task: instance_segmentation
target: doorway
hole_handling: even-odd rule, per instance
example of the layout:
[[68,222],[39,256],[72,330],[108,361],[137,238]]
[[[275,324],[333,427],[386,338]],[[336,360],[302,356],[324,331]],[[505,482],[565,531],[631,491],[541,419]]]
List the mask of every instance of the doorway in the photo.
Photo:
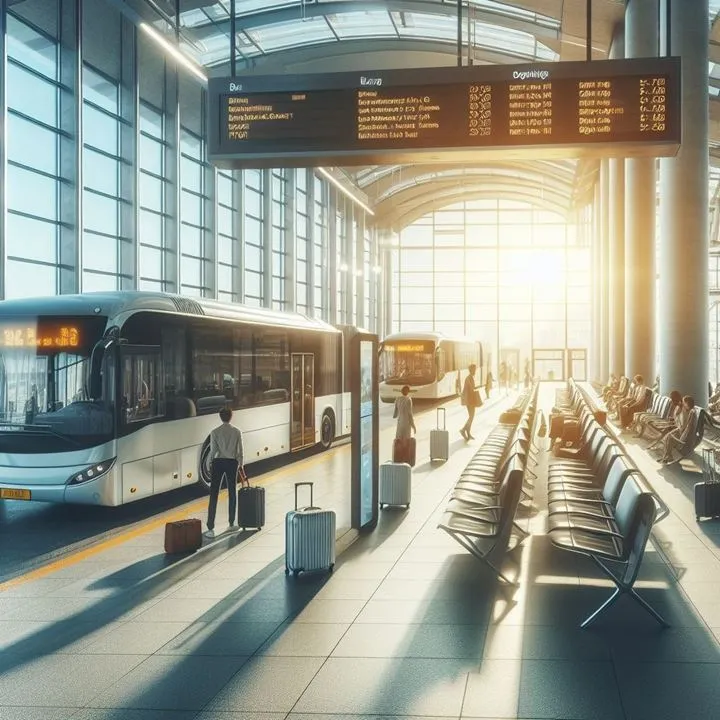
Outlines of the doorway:
[[315,444],[315,408],[314,385],[314,355],[310,353],[293,353],[291,357],[291,426],[290,449],[294,451]]
[[564,380],[565,349],[533,349],[532,353],[533,359],[533,376],[541,381],[546,380],[555,381]]
[[567,350],[567,376],[572,378],[577,381],[587,381],[587,353],[586,349],[581,349],[573,348]]

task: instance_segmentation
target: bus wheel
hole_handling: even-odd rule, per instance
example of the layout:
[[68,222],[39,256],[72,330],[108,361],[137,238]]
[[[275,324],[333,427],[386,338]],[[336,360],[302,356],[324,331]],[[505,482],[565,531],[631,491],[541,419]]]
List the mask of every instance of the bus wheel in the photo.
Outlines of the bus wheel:
[[200,457],[199,477],[198,484],[202,487],[209,491],[211,484],[211,465],[209,457],[210,453],[210,439],[208,437],[203,444]]
[[331,446],[335,436],[335,428],[334,415],[329,411],[325,411],[322,417],[321,424],[321,447],[326,450]]

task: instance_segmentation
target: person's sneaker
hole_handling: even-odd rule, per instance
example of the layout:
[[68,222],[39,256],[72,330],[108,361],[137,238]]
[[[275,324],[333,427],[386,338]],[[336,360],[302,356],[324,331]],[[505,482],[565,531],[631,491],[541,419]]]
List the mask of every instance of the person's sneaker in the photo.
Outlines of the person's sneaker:
[[228,525],[228,532],[234,532],[238,530],[240,528],[234,523],[232,523]]
[[214,529],[208,529],[204,534],[205,537],[210,539],[214,539],[216,536]]

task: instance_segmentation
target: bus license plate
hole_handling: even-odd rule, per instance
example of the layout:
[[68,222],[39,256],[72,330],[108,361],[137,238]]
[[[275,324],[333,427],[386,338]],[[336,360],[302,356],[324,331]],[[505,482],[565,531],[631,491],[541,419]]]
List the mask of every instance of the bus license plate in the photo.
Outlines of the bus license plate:
[[0,499],[27,500],[31,500],[31,490],[26,489],[0,488]]

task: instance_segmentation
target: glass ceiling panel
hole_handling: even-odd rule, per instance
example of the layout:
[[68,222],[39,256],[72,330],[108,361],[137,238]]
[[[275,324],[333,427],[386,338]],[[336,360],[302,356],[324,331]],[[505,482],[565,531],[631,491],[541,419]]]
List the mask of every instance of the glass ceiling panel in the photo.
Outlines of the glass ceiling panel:
[[[554,28],[559,28],[561,24],[559,20],[522,8],[517,7],[501,2],[494,0],[470,0],[471,4],[479,9],[490,11],[500,15],[527,20],[539,25]],[[450,2],[453,0],[445,0]]]
[[355,12],[329,15],[325,16],[333,29],[341,39],[357,37],[385,37],[389,36],[397,37],[397,33],[388,12],[384,10],[373,10],[375,11]]
[[457,34],[457,22],[455,18],[446,16],[426,15],[415,13],[404,13],[394,12],[392,14],[401,37],[432,38],[454,40]]
[[247,35],[260,47],[263,52],[268,52],[301,45],[335,41],[335,36],[325,20],[324,16],[297,21],[273,24],[247,31]]
[[[276,9],[296,5],[299,9],[301,5],[301,0],[236,0],[236,9],[237,17],[264,11],[270,11]],[[225,0],[225,4],[229,6],[229,1]]]

